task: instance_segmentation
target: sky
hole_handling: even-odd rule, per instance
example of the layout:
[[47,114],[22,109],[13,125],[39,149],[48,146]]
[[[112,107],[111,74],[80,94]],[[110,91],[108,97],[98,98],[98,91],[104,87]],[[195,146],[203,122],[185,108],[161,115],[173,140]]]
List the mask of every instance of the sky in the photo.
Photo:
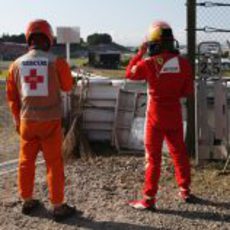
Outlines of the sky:
[[0,27],[0,35],[4,33],[13,34],[23,33],[29,21],[39,18],[49,20],[55,32],[57,26],[79,26],[81,31],[81,36],[85,39],[89,34],[96,33],[108,33],[112,35],[114,41],[121,44],[129,46],[135,46],[140,44],[144,39],[152,22],[158,20],[162,20],[168,22],[174,30],[175,37],[183,44],[184,44],[186,40],[185,36],[186,20],[186,11],[185,0],[65,0],[0,0],[0,3],[2,1]]

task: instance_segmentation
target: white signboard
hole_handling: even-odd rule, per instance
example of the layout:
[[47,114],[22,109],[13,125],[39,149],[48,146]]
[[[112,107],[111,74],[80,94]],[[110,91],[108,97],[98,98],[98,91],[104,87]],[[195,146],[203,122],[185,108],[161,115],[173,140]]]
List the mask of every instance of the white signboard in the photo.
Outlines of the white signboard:
[[213,78],[211,77],[216,77],[220,78],[221,72],[221,53],[222,53],[220,44],[217,42],[201,42],[198,48],[198,68],[199,78],[208,79]]
[[57,27],[57,43],[62,44],[79,43],[80,43],[80,28],[78,27]]

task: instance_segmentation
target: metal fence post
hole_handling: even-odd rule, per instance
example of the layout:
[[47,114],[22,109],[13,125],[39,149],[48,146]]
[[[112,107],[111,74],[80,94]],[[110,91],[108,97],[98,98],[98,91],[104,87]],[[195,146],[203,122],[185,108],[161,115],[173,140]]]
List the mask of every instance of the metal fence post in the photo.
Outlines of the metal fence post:
[[[195,63],[196,43],[196,0],[187,0],[187,56],[192,66],[193,71],[194,75],[194,81],[195,79]],[[188,150],[190,155],[194,156],[195,154],[195,102],[194,98],[191,98],[187,100],[187,125],[186,142]]]

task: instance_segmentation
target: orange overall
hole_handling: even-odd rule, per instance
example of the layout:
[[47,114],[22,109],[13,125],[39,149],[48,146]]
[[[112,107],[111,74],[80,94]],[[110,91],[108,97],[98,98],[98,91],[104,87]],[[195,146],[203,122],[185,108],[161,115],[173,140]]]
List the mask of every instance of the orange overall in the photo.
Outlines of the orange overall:
[[154,199],[158,189],[158,182],[160,177],[161,157],[161,153],[163,141],[165,139],[174,163],[177,182],[181,190],[189,192],[190,180],[190,168],[188,156],[183,138],[183,132],[182,115],[180,102],[180,98],[189,96],[193,94],[193,84],[191,67],[186,59],[177,54],[166,51],[147,59],[142,59],[143,53],[140,51],[131,61],[127,68],[126,77],[135,80],[146,80],[148,83],[148,102],[146,114],[145,135],[146,167],[145,178],[144,195],[145,197]]
[[18,179],[19,193],[23,199],[28,199],[32,198],[33,193],[35,170],[35,162],[38,152],[42,150],[47,168],[47,177],[50,199],[53,204],[59,204],[63,202],[64,198],[64,170],[61,152],[62,139],[61,120],[62,114],[61,95],[61,91],[68,91],[72,89],[73,81],[69,67],[65,60],[54,56],[51,53],[33,49],[26,54],[19,58],[11,65],[7,82],[7,94],[9,106],[13,115],[16,127],[19,127],[20,139],[20,145],[19,166]]

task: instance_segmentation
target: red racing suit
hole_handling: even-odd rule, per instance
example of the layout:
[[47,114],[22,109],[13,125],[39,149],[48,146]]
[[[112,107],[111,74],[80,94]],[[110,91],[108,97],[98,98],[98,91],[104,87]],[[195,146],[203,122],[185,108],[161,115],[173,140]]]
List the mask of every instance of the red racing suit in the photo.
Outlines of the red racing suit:
[[162,145],[164,138],[166,142],[175,167],[175,175],[179,188],[184,192],[189,192],[190,182],[190,166],[187,152],[183,137],[183,131],[182,114],[180,100],[183,97],[187,97],[193,94],[194,90],[191,66],[187,60],[179,55],[165,51],[160,54],[154,56],[146,59],[142,59],[143,54],[141,50],[130,62],[126,71],[126,78],[133,80],[146,80],[148,84],[148,99],[146,115],[145,135],[146,169],[145,175],[144,196],[148,199],[155,199],[158,188],[158,183],[160,176]]

